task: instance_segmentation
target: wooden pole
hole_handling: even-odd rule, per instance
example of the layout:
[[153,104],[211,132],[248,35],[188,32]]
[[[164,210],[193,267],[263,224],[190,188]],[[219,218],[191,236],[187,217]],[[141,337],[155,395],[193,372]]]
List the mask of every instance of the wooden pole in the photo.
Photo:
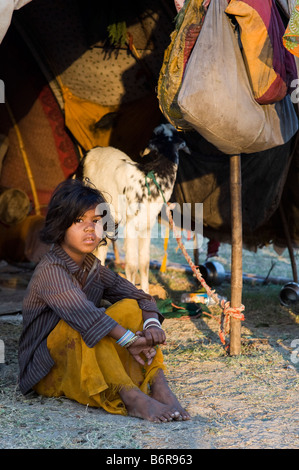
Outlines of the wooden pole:
[[[242,186],[241,169],[241,155],[230,156],[230,183],[231,205],[232,244],[231,257],[231,307],[237,308],[241,306],[242,302],[242,285],[243,281],[242,268],[242,249],[243,245],[242,240],[242,203],[241,190]],[[236,355],[240,354],[241,348],[241,320],[230,317],[230,347],[229,351],[230,355]]]

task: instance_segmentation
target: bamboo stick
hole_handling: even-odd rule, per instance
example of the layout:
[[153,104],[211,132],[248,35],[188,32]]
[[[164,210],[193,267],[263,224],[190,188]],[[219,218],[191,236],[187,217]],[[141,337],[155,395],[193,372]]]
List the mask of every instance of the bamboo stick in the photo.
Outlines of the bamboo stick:
[[[242,185],[241,172],[241,155],[230,156],[230,181],[231,203],[231,215],[232,237],[231,260],[231,307],[237,308],[241,306],[242,302],[242,287],[243,283],[242,266],[242,204],[241,189]],[[229,351],[230,355],[236,355],[240,354],[241,348],[241,320],[231,317],[230,322],[230,347]]]
[[16,133],[19,145],[20,150],[23,160],[27,174],[31,189],[35,207],[35,211],[36,215],[41,215],[41,210],[34,178],[32,173],[28,157],[20,131],[12,110],[7,101],[6,100],[5,104],[13,125],[14,129]]

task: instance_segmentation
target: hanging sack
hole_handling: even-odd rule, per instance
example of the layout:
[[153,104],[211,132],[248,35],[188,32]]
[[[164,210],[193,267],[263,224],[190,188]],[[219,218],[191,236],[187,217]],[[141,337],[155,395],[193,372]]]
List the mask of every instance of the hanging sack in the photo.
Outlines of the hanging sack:
[[242,54],[253,93],[254,97],[259,104],[269,104],[282,100],[290,90],[291,81],[297,78],[297,72],[294,57],[285,48],[283,44],[282,39],[285,29],[279,12],[274,0],[264,0],[261,2],[253,2],[250,0],[231,0],[226,9],[226,13],[234,16],[240,28],[240,37],[242,45]]
[[188,130],[193,129],[191,125],[183,119],[177,100],[178,95],[183,79],[184,70],[203,23],[207,9],[205,6],[206,0],[186,0],[184,5],[180,10],[176,22],[176,26],[170,37],[171,41],[167,49],[165,50],[163,62],[159,76],[157,91],[160,109],[169,122],[175,126],[178,130]]
[[279,102],[269,105],[260,105],[255,101],[239,46],[239,39],[225,10],[227,6],[227,0],[211,0],[204,23],[188,62],[183,81],[178,97],[178,102],[183,118],[208,141],[215,145],[218,149],[227,154],[252,153],[262,151],[285,143],[298,131],[298,120],[289,95]]

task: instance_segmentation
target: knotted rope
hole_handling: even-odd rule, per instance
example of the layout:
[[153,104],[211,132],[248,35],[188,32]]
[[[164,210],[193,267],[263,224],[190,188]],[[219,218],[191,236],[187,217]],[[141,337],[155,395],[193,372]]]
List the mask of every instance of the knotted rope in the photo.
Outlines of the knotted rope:
[[[209,297],[211,297],[215,302],[215,304],[220,305],[222,309],[222,313],[221,318],[219,322],[219,331],[218,333],[221,341],[225,346],[225,337],[229,330],[230,318],[232,317],[239,320],[243,321],[245,318],[243,312],[245,308],[243,304],[238,307],[231,307],[229,301],[225,301],[224,299],[220,300],[215,290],[211,289],[204,279],[198,267],[195,266],[191,258],[188,254],[184,245],[181,240],[180,231],[176,228],[171,214],[171,210],[174,206],[168,203],[166,208],[166,212],[172,229],[177,242],[188,263],[196,277],[206,291]],[[212,315],[208,315],[214,318],[216,318]]]
[[[215,302],[215,304],[220,305],[222,309],[222,314],[219,323],[219,332],[218,330],[219,337],[223,345],[226,345],[225,337],[229,331],[230,319],[231,317],[242,321],[246,320],[243,313],[246,307],[242,304],[238,307],[231,307],[230,302],[223,299],[220,301],[216,291],[211,289],[204,279],[198,267],[193,262],[181,240],[181,230],[176,228],[170,211],[176,206],[170,203],[166,203],[166,201],[162,190],[155,178],[154,174],[151,170],[145,177],[145,181],[148,191],[148,195],[151,194],[147,178],[151,179],[157,187],[166,205],[166,212],[169,220],[170,226],[173,232],[179,247],[196,277],[206,291],[209,297],[211,297]],[[205,313],[215,319],[215,316]],[[226,348],[228,348],[227,344]]]

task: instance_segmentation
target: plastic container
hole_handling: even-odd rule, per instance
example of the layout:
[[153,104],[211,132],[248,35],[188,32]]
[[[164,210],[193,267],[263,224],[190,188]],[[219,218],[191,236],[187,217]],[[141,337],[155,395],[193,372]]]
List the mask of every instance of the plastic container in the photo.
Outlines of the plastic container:
[[[212,305],[216,305],[216,304],[215,300],[211,297],[208,296],[207,293],[198,292],[196,293],[186,293],[182,294],[181,298],[181,302],[184,303],[201,303],[207,305],[207,306]],[[222,299],[227,300],[225,297],[218,296],[219,300],[221,301]]]

